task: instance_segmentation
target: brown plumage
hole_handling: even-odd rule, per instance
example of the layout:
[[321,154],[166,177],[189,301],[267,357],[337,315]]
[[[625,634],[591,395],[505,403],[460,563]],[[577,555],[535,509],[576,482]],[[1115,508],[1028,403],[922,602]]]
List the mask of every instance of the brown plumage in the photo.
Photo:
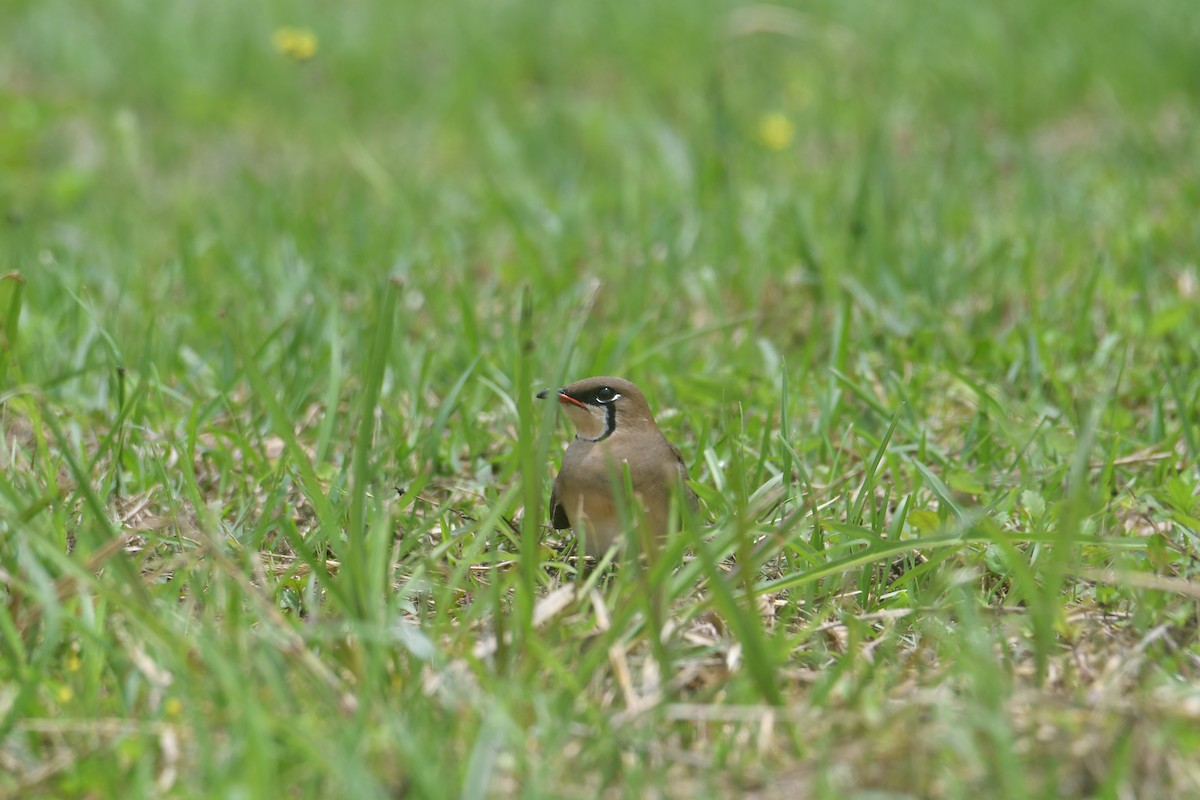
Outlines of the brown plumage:
[[[624,465],[628,465],[633,491],[641,508],[640,520],[649,533],[660,538],[668,533],[670,498],[675,486],[681,486],[685,500],[695,507],[696,496],[686,484],[688,473],[678,449],[668,442],[659,430],[643,394],[632,382],[618,377],[602,376],[580,380],[556,391],[557,399],[576,427],[577,435],[567,448],[550,499],[550,518],[556,530],[571,527],[577,536],[583,536],[588,554],[599,555],[621,540],[622,528],[613,490],[622,480]],[[537,396],[542,399],[555,391],[547,389]]]

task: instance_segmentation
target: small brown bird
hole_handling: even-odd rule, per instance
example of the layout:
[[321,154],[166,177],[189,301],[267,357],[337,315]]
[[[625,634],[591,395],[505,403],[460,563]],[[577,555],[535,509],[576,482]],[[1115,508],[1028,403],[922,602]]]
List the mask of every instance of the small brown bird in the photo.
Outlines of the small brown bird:
[[[577,435],[567,448],[550,499],[550,518],[555,529],[573,528],[576,536],[583,538],[587,554],[599,557],[622,538],[622,527],[613,488],[622,482],[624,465],[628,465],[634,495],[638,499],[645,533],[661,538],[667,534],[671,494],[675,486],[682,487],[682,496],[694,509],[697,497],[686,484],[689,475],[678,449],[668,442],[659,430],[643,394],[631,381],[616,377],[590,377],[556,390],[557,399],[577,429]],[[536,396],[543,399],[555,391],[547,388]]]

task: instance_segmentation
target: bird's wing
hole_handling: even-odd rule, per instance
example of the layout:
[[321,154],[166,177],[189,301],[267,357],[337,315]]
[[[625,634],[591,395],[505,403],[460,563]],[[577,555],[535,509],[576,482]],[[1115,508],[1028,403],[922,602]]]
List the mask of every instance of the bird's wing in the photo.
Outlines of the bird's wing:
[[698,509],[698,499],[696,494],[688,484],[689,477],[687,467],[679,448],[672,443],[667,441],[669,447],[675,458],[679,474],[680,482],[683,488],[685,497],[691,509],[695,510]]
[[552,490],[549,507],[549,514],[552,526],[557,530],[561,530],[572,527],[564,508],[559,502],[558,497],[557,480]]

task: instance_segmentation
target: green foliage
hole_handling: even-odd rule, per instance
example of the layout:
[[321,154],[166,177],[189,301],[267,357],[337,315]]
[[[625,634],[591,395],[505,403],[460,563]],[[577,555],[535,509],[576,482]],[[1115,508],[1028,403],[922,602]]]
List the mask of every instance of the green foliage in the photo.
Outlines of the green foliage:
[[[1200,543],[1200,196],[1197,92],[1200,20],[1186,0],[1062,2],[593,2],[286,3],[15,0],[0,15],[0,797],[279,797],[725,795],[757,790],[780,796],[1185,796],[1196,794],[1197,548]],[[536,390],[601,372],[635,379],[688,462],[704,511],[679,510],[682,531],[648,562],[584,565],[544,523],[545,494],[565,432]]]

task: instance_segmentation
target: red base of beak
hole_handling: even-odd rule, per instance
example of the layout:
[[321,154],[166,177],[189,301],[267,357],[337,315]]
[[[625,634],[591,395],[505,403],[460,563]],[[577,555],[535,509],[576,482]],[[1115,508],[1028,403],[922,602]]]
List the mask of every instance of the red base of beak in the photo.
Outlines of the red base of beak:
[[586,405],[578,400],[565,394],[560,392],[557,397],[560,404],[571,404],[582,408],[587,409]]

